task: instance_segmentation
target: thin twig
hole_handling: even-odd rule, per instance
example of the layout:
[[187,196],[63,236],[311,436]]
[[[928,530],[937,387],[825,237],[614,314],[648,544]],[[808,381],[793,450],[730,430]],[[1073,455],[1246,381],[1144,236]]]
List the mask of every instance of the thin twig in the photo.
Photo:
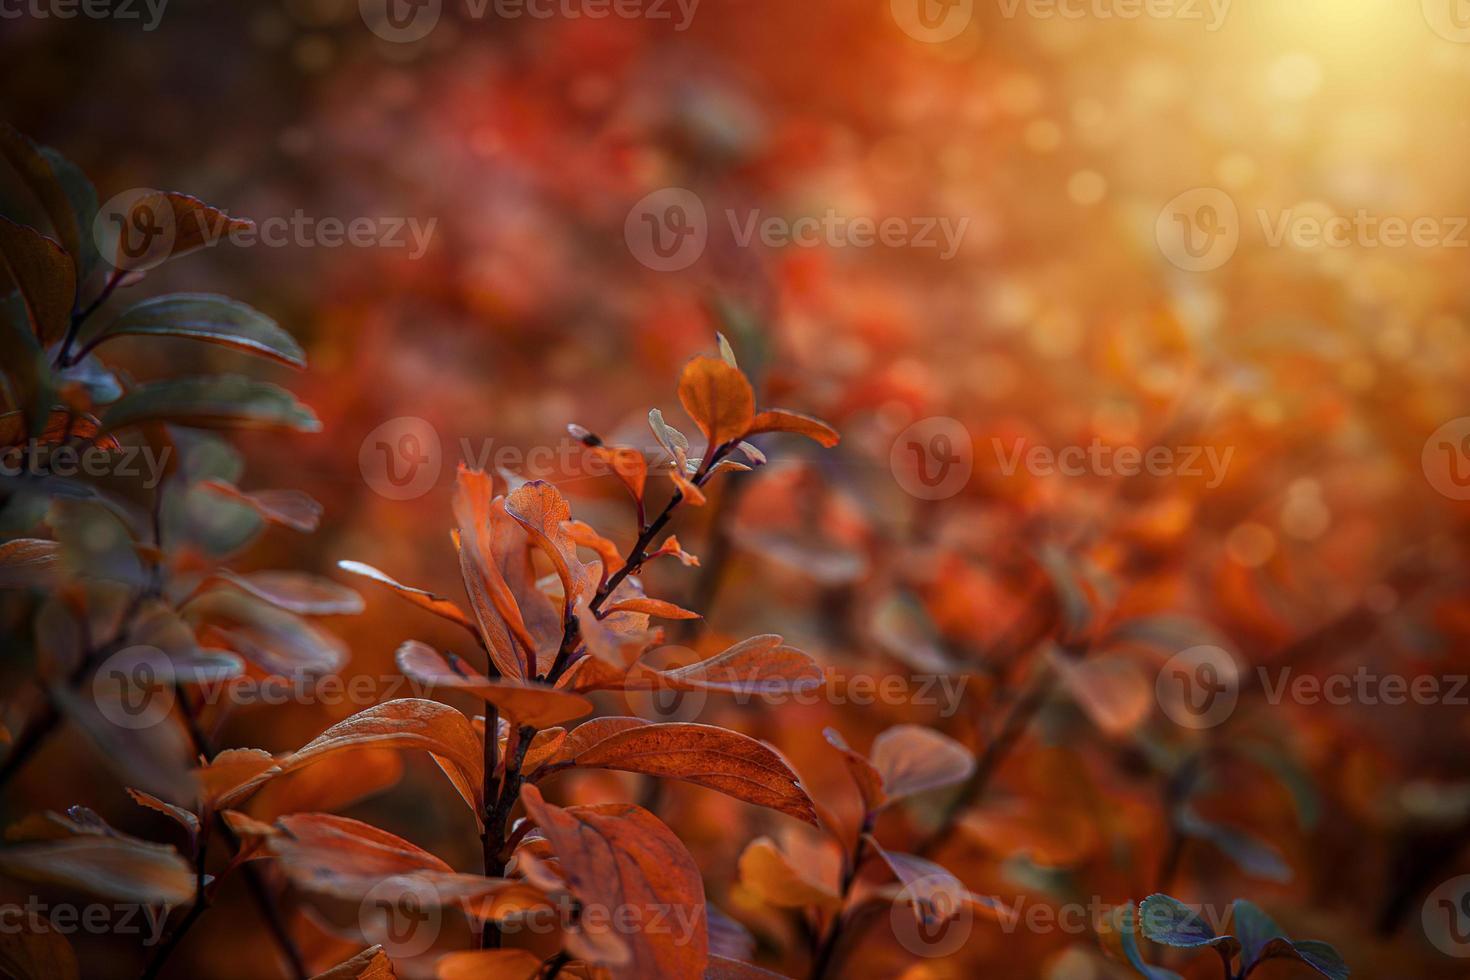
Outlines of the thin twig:
[[846,902],[862,865],[868,834],[871,830],[873,815],[867,814],[852,853],[844,857],[844,867],[839,893],[843,906],[834,911],[824,937],[813,961],[811,980],[824,980],[832,966],[843,928]]

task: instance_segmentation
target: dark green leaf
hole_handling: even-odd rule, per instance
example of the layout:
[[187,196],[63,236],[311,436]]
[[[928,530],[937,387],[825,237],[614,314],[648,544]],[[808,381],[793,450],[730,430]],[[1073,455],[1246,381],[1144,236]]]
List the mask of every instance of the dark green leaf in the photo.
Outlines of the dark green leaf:
[[1274,939],[1284,938],[1284,934],[1273,920],[1255,904],[1243,899],[1234,901],[1232,908],[1232,930],[1242,945],[1242,962],[1248,967],[1256,961],[1265,947]]
[[1187,905],[1167,895],[1155,894],[1141,902],[1139,911],[1141,928],[1145,936],[1156,943],[1178,948],[1220,947],[1229,955],[1233,955],[1240,945],[1234,937],[1217,935],[1215,929],[1201,916]]
[[49,519],[60,547],[62,567],[69,576],[139,585],[145,582],[144,572],[135,550],[132,536],[122,522],[103,505],[85,501],[60,499],[54,501]]
[[304,353],[296,341],[270,318],[246,304],[213,294],[181,293],[151,298],[131,307],[90,339],[84,349],[89,350],[116,336],[131,335],[173,336],[213,342],[270,358],[300,369],[306,365]]
[[1129,964],[1148,980],[1182,980],[1179,974],[1169,970],[1149,965],[1143,959],[1139,949],[1135,933],[1136,913],[1131,905],[1122,905],[1112,910],[1108,919],[1112,933],[1117,937],[1121,951]]
[[1209,841],[1226,854],[1246,873],[1262,879],[1280,882],[1290,881],[1292,874],[1291,870],[1277,850],[1269,844],[1239,830],[1207,821],[1185,805],[1176,812],[1176,826],[1185,835]]
[[310,409],[302,405],[287,391],[277,386],[237,376],[215,376],[178,379],[154,383],[131,391],[107,409],[101,418],[103,429],[109,431],[146,422],[168,422],[205,427],[284,428],[312,432],[320,430],[320,423]]
[[1332,980],[1346,980],[1350,975],[1350,970],[1334,947],[1324,942],[1312,940],[1294,942],[1290,944],[1296,958]]

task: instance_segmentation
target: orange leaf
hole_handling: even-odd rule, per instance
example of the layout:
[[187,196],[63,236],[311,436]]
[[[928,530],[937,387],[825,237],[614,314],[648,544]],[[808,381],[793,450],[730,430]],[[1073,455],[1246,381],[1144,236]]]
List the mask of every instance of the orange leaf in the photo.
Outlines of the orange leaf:
[[700,562],[697,556],[684,551],[675,535],[670,535],[657,550],[649,554],[648,560],[664,556],[674,557],[687,567],[698,567]]
[[593,709],[592,703],[578,694],[534,684],[490,680],[456,657],[447,660],[433,649],[417,641],[407,641],[397,651],[396,660],[400,670],[406,675],[426,685],[464,691],[497,706],[506,716],[519,724],[544,728],[590,714]]
[[[555,851],[572,895],[582,904],[579,925],[565,935],[570,952],[608,967],[615,977],[697,977],[703,972],[709,951],[702,876],[691,855],[671,830],[646,810],[632,805],[560,808],[545,802],[535,785],[525,785],[520,793],[522,802]],[[610,923],[624,923],[629,915],[650,924],[642,929],[610,928]],[[655,914],[662,927],[653,928]]]
[[476,899],[513,884],[504,879],[457,873],[434,855],[401,838],[366,823],[331,814],[311,813],[282,817],[276,822],[280,832],[265,839],[266,846],[279,858],[282,869],[299,888],[359,902],[388,878],[412,891],[418,900],[440,907]]
[[255,223],[247,219],[232,217],[192,196],[176,192],[149,191],[129,201],[127,214],[113,214],[108,217],[122,219],[131,227],[138,221],[147,221],[150,227],[162,229],[162,233],[150,235],[141,255],[124,254],[117,250],[112,255],[104,255],[117,269],[144,271],[172,258],[188,254],[201,248],[215,245],[233,232],[251,230]]
[[68,838],[33,842],[0,849],[0,872],[29,881],[60,884],[87,891],[102,897],[151,905],[177,905],[193,900],[195,879],[192,869],[173,847],[159,845],[122,835],[112,836],[86,834]]
[[246,492],[232,485],[219,480],[209,480],[199,484],[203,488],[235,500],[253,509],[268,522],[310,534],[317,529],[323,509],[321,505],[307,494],[293,489],[274,489]]
[[596,552],[603,561],[604,577],[617,572],[625,564],[620,551],[616,544],[604,537],[588,524],[579,520],[571,520],[564,523],[563,528],[576,544]]
[[526,678],[536,675],[536,644],[527,627],[517,595],[505,575],[505,565],[510,559],[504,525],[509,519],[502,499],[493,497],[492,479],[482,472],[460,465],[453,505],[458,528],[456,541],[464,581],[484,644],[500,673],[511,678]]
[[751,435],[769,432],[782,432],[798,434],[812,439],[827,448],[835,447],[840,440],[840,435],[828,424],[814,417],[781,409],[771,409],[762,411],[755,415],[746,434]]
[[383,572],[373,567],[357,561],[343,560],[338,562],[338,567],[347,572],[369,578],[392,589],[412,603],[462,627],[478,638],[475,625],[457,604],[443,596],[399,583]]
[[643,498],[647,474],[647,461],[641,452],[634,448],[623,446],[594,446],[588,448],[588,452],[595,458],[607,464],[628,490],[635,501]]
[[128,788],[127,792],[132,799],[140,805],[169,817],[185,829],[192,841],[199,831],[199,819],[194,813],[181,807],[166,802],[139,790]]
[[395,980],[396,976],[390,959],[381,946],[374,946],[364,950],[346,961],[322,973],[315,975],[311,980]]
[[657,688],[717,691],[742,694],[787,694],[811,690],[821,685],[823,678],[821,670],[810,657],[794,648],[783,645],[780,635],[766,634],[747,638],[706,660],[668,671],[654,671],[642,664],[637,664],[629,674],[626,686],[630,689]]
[[258,817],[270,818],[287,813],[309,811],[336,811],[393,786],[401,779],[404,767],[400,753],[390,748],[370,748],[341,751],[318,763],[271,779],[251,801],[250,811]]
[[719,358],[702,356],[693,359],[683,368],[678,387],[678,396],[686,412],[698,425],[708,439],[710,452],[727,443],[739,440],[750,429],[754,416],[754,393],[749,382],[740,371]]
[[44,343],[60,338],[69,324],[76,293],[76,274],[72,259],[57,243],[29,227],[0,218],[0,296],[18,290],[27,313],[32,334]]
[[[402,750],[422,750],[431,754],[464,800],[476,814],[480,814],[483,773],[483,746],[468,720],[459,712],[442,703],[407,697],[371,707],[332,726],[297,752],[279,761],[279,773],[295,771],[340,751],[365,746],[389,747]],[[275,775],[272,771],[255,779],[260,782]]]
[[260,784],[256,778],[276,766],[276,759],[265,750],[241,748],[221,751],[209,763],[197,770],[201,789],[200,800],[209,809],[216,810],[233,805]]
[[837,730],[829,727],[822,732],[827,741],[843,755],[844,761],[855,783],[867,812],[872,813],[882,807],[886,801],[883,785],[883,777],[865,757],[850,748]]
[[524,950],[516,949],[497,949],[449,953],[437,960],[435,965],[437,980],[521,980],[530,980],[538,975],[542,961],[536,956]]
[[60,570],[61,547],[58,542],[47,539],[17,538],[0,544],[0,588],[32,588],[46,583],[49,576]]
[[505,503],[505,511],[521,525],[551,561],[563,585],[565,609],[570,610],[584,597],[589,597],[597,585],[577,555],[575,542],[563,526],[571,519],[570,507],[556,486],[536,479],[518,488],[507,497]]
[[[775,751],[752,738],[724,728],[690,723],[668,723],[626,727],[567,757],[570,765],[613,769],[681,779],[716,790],[745,801],[783,812],[810,823],[816,823],[812,803],[793,772]],[[578,735],[574,730],[568,744]]]
[[968,778],[975,768],[975,758],[963,745],[935,730],[918,725],[896,725],[880,733],[874,741],[870,757],[875,769],[882,774],[884,790],[890,802],[899,798],[957,783]]
[[645,597],[636,597],[617,602],[607,607],[607,612],[631,611],[668,619],[693,619],[700,618],[700,614],[683,608],[667,601]]
[[362,612],[364,605],[361,596],[355,591],[330,580],[306,573],[291,571],[262,571],[243,574],[223,570],[218,574],[224,580],[266,602],[299,615],[321,616],[330,615],[350,615]]
[[826,884],[805,874],[767,837],[759,837],[746,846],[740,857],[738,865],[741,883],[768,904],[776,907],[789,908],[815,907],[833,911],[840,910],[844,903],[840,895]]
[[68,938],[41,915],[28,914],[17,916],[0,929],[0,971],[18,980],[76,980],[80,975],[75,953]]

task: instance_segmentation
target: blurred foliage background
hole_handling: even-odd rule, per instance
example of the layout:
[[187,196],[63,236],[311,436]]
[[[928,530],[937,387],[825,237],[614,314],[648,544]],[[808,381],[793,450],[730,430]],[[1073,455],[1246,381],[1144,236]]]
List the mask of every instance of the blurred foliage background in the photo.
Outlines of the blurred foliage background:
[[[1200,902],[1251,896],[1300,933],[1333,941],[1362,977],[1463,976],[1423,935],[1419,903],[1439,882],[1469,870],[1470,792],[1464,705],[1268,704],[1256,691],[1221,730],[1179,730],[1153,704],[1157,668],[1186,645],[1218,641],[1247,665],[1448,677],[1467,672],[1465,504],[1435,491],[1421,460],[1430,433],[1468,410],[1466,247],[1273,246],[1257,214],[1333,214],[1449,218],[1470,213],[1464,170],[1470,48],[1437,34],[1417,5],[1380,0],[1232,4],[1217,31],[1204,20],[1005,16],[1006,4],[980,4],[958,38],[927,45],[899,30],[886,3],[702,0],[686,32],[651,19],[473,19],[455,2],[424,42],[392,45],[371,34],[351,0],[173,0],[152,33],[126,22],[26,18],[0,22],[0,88],[11,123],[80,164],[105,198],[132,187],[177,188],[241,216],[411,217],[437,222],[429,249],[217,246],[157,271],[148,288],[228,292],[268,312],[303,343],[311,368],[273,373],[323,418],[320,436],[244,436],[248,487],[298,486],[327,508],[317,536],[274,528],[244,564],[330,572],[339,558],[364,559],[411,583],[458,595],[447,531],[454,459],[462,446],[559,446],[568,421],[647,445],[647,408],[679,418],[672,380],[723,329],[766,400],[823,416],[845,435],[833,453],[782,443],[769,466],[739,478],[674,526],[703,569],[655,568],[650,593],[684,598],[708,618],[670,638],[704,652],[752,632],[780,632],[842,676],[968,677],[962,709],[948,717],[920,704],[704,705],[702,715],[776,742],[818,788],[842,779],[819,732],[834,724],[856,745],[898,720],[933,724],[983,752],[1017,699],[1042,684],[1033,721],[937,857],[981,894],[1138,899],[1160,887],[1181,758],[1207,772],[1185,791],[1203,813],[1270,843],[1291,873],[1274,882],[1200,841],[1179,856],[1171,893]],[[983,921],[959,954],[917,964],[877,927],[851,955],[867,976],[1124,976],[1089,936],[1005,931]],[[734,866],[742,844],[780,819],[699,790],[673,786],[652,800],[701,861],[711,899],[755,931],[766,964],[795,971],[790,921],[742,897]],[[932,250],[738,247],[722,214],[820,215],[967,217],[960,251],[946,262]],[[1225,479],[1007,474],[994,444],[1083,445],[1206,446],[1233,453]],[[349,810],[469,868],[478,856],[474,830],[430,765],[411,760],[402,787]],[[712,218],[709,248],[688,271],[661,274],[640,264],[623,239],[629,208],[670,185],[697,192]],[[894,478],[889,449],[908,424],[933,415],[958,419],[973,437],[975,472],[960,494],[938,502],[914,499]],[[1240,246],[1221,268],[1193,274],[1170,264],[1155,238],[1161,208],[1199,186],[1222,189],[1240,208]],[[365,436],[400,415],[429,420],[443,441],[443,474],[429,494],[399,502],[374,493],[358,462]],[[87,801],[136,830],[150,825],[68,734],[9,790],[30,809]],[[369,592],[367,613],[330,624],[351,646],[350,673],[390,679],[393,649],[406,638],[459,640],[384,593]],[[292,704],[237,712],[223,743],[296,748],[355,705]],[[184,952],[205,976],[252,977],[268,951],[217,914],[203,921]],[[610,529],[632,525],[613,480],[550,473],[584,517]],[[181,343],[115,351],[139,379],[189,359],[230,362],[235,354]],[[649,794],[634,778],[599,773],[567,785],[570,796]],[[1163,618],[1187,640],[1118,640],[1120,625]],[[943,802],[904,820],[920,830],[938,821]],[[1090,654],[1056,667],[1057,649]]]

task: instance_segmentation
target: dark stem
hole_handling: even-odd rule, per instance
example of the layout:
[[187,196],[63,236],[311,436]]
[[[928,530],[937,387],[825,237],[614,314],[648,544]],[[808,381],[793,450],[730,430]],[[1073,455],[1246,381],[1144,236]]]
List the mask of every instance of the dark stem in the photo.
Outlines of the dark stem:
[[972,774],[946,808],[939,824],[915,851],[919,855],[928,857],[942,844],[964,812],[982,797],[990,780],[1024,733],[1037,712],[1049,696],[1051,689],[1050,674],[1043,672],[1037,676],[1030,689],[1012,704],[995,738],[987,744]]
[[[308,974],[303,956],[290,935],[275,897],[256,864],[246,862],[239,866],[248,890],[268,929],[288,963],[291,976],[296,980],[306,980]],[[193,702],[182,688],[178,688],[178,704],[196,753],[205,759],[212,759],[215,755],[209,740],[203,733]],[[213,822],[230,848],[232,855],[238,855],[243,845],[237,834],[223,821]],[[200,903],[196,902],[188,924],[203,911]],[[201,828],[201,842],[208,835],[210,828]],[[197,873],[203,874],[202,859]]]
[[188,912],[149,959],[140,980],[151,980],[160,973],[165,964],[194,924],[199,920],[210,903],[205,886],[205,872],[209,826],[200,829],[194,857],[196,883],[194,900]]
[[[60,724],[62,717],[49,693],[42,687],[43,704],[38,713],[26,722],[0,768],[0,789],[21,770],[49,736]],[[121,620],[123,624],[111,641],[99,648],[88,648],[66,679],[68,686],[73,689],[79,686],[93,666],[120,650],[127,644],[133,618],[142,604],[152,593],[142,590],[131,601]]]
[[122,279],[124,274],[121,269],[115,269],[109,276],[103,289],[96,299],[83,310],[73,314],[65,336],[54,361],[54,366],[64,368],[78,362],[95,346],[95,341],[78,352],[74,360],[69,361],[68,356],[83,324],[110,296]]
[[[498,794],[492,793],[494,750],[490,745],[498,738],[491,721],[496,712],[492,705],[487,712],[484,789],[487,810],[482,837],[483,866],[485,877],[503,877],[508,856],[508,822],[526,778],[522,768],[537,728],[523,725],[514,731],[514,750],[508,752]],[[622,568],[602,583],[588,604],[594,616],[622,582],[639,570],[646,561],[653,539],[668,522],[684,496],[677,488],[663,510],[652,522],[643,527]],[[580,639],[580,625],[569,603],[564,615],[564,632],[555,659],[545,679],[547,684],[554,685],[570,665]],[[691,482],[698,486],[708,479],[713,467],[730,448],[727,444],[710,453]],[[480,942],[481,948],[498,948],[501,938],[498,925],[487,921],[482,928]]]
[[839,893],[844,907],[834,911],[824,937],[813,961],[811,980],[824,980],[832,966],[843,928],[846,901],[860,869],[864,854],[867,834],[871,831],[874,815],[870,813],[866,815],[852,853],[845,857],[843,874]]
[[543,963],[542,968],[544,980],[554,980],[560,973],[562,969],[570,960],[570,955],[564,950],[557,953]]
[[[504,842],[496,840],[491,831],[491,801],[495,798],[498,787],[495,772],[498,762],[498,711],[495,705],[487,703],[483,763],[484,770],[482,795],[484,801],[483,826],[481,836],[484,873],[486,877],[499,877],[496,867],[498,854]],[[481,948],[499,948],[501,936],[498,924],[488,921],[483,924],[478,943]]]
[[20,732],[0,767],[0,787],[5,786],[27,763],[61,721],[61,717],[51,699],[47,697],[38,713],[30,718]]

